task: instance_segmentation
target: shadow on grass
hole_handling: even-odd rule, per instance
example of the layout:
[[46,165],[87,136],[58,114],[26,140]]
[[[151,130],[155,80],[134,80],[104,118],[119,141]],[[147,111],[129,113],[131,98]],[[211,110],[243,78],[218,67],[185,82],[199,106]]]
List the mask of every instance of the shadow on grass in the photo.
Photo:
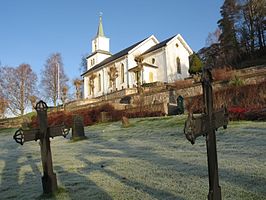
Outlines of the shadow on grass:
[[[169,167],[179,173],[184,174],[188,176],[193,176],[204,177],[208,178],[207,153],[206,154],[206,166],[201,165],[197,163],[191,163],[191,161],[185,162],[181,160],[174,159],[163,157],[154,152],[151,148],[133,146],[125,140],[119,141],[114,141],[112,140],[106,141],[106,139],[101,139],[101,135],[94,134],[94,136],[90,141],[96,145],[100,145],[104,142],[105,149],[111,148],[112,152],[106,152],[100,149],[92,149],[92,152],[99,156],[103,157],[132,158],[136,158],[147,161],[153,165],[157,165],[161,168],[169,168]],[[237,187],[241,186],[240,187],[247,191],[251,191],[254,195],[259,194],[265,197],[266,193],[263,188],[266,184],[266,178],[262,177],[254,176],[253,171],[244,173],[239,171],[231,170],[232,169],[219,168],[219,172],[220,180],[230,183]],[[144,186],[142,186],[143,190],[147,191],[152,193],[152,189]],[[108,173],[112,176],[119,178],[122,178],[110,171]],[[133,186],[139,184],[133,182],[131,183],[127,183]],[[87,161],[86,160],[87,165],[92,164]],[[116,153],[115,151],[124,152],[122,153]],[[160,145],[160,141],[158,141],[158,145]],[[172,138],[175,139],[176,135]],[[208,183],[206,181],[206,186]],[[218,153],[219,155],[219,148]],[[219,165],[219,158],[218,163]]]
[[[150,187],[142,183],[127,179],[128,178],[119,175],[111,170],[105,169],[104,162],[94,163],[93,163],[86,159],[80,156],[79,157],[80,161],[84,162],[86,165],[85,167],[81,169],[81,172],[84,173],[88,173],[88,168],[92,170],[89,171],[89,173],[95,170],[98,170],[105,173],[109,176],[113,178],[127,186],[136,189],[134,190],[139,190],[143,192],[143,193],[147,193],[147,194],[155,199],[168,199],[185,200],[181,197],[180,197],[168,192]],[[93,166],[96,165],[98,166]]]
[[[1,174],[1,186],[0,188],[1,198],[6,199],[17,199],[24,198],[28,196],[28,198],[32,198],[35,194],[29,192],[28,194],[24,191],[37,191],[41,192],[42,185],[41,184],[41,173],[36,164],[41,161],[38,159],[33,159],[31,155],[27,154],[26,155],[22,153],[20,147],[16,143],[12,144],[13,143],[6,143],[9,145],[5,145],[5,149],[1,148],[2,153],[0,155],[0,160],[4,161],[4,165],[3,169],[0,174]],[[31,171],[27,170],[28,171],[23,171],[23,167],[30,166]],[[24,162],[19,162],[19,158],[26,158]]]
[[62,186],[64,187],[64,191],[62,191],[62,193],[66,193],[69,198],[72,199],[86,199],[109,200],[113,199],[108,195],[109,194],[94,183],[94,182],[90,180],[85,176],[81,175],[82,174],[67,171],[63,168],[60,166],[55,166],[55,169],[58,176],[57,176],[63,185]]

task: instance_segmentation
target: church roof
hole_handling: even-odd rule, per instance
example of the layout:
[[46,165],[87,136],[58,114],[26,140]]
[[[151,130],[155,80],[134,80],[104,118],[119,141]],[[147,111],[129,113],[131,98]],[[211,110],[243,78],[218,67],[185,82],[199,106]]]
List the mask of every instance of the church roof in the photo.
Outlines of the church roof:
[[87,59],[98,53],[109,55],[111,55],[111,53],[107,51],[101,50],[96,50],[96,51],[86,57]]
[[102,20],[102,16],[100,16],[99,24],[97,34],[96,38],[97,37],[102,36],[100,37],[105,37],[103,29]]
[[123,50],[107,58],[101,62],[95,65],[95,66],[88,70],[80,76],[83,76],[88,73],[103,66],[104,65],[109,63],[119,58],[128,54],[128,52],[134,48],[147,39],[146,37],[144,40],[138,42]]
[[177,35],[173,36],[157,44],[153,46],[143,53],[141,54],[144,55],[151,52],[161,48],[165,46],[166,46],[166,44],[176,36]]

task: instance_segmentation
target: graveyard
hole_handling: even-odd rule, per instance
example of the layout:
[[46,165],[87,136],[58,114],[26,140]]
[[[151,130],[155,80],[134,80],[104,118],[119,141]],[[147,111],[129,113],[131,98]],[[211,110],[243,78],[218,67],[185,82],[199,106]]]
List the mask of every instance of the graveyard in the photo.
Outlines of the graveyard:
[[229,0],[209,2],[185,1],[180,2],[138,1],[131,2],[107,1],[61,2],[47,1],[48,2],[28,3],[18,1],[2,3],[2,32],[0,39],[0,199],[39,200],[186,200],[266,200],[266,57],[265,0],[255,0],[237,1]]
[[[124,128],[121,121],[96,124],[84,128],[87,139],[76,142],[70,140],[71,134],[67,135],[65,139],[61,137],[54,137],[51,141],[51,145],[54,171],[57,177],[58,191],[52,196],[43,195],[41,180],[43,174],[40,153],[39,141],[28,142],[22,146],[16,143],[12,138],[16,129],[2,129],[0,133],[1,137],[0,144],[0,186],[1,199],[178,199],[182,200],[189,199],[206,199],[208,192],[208,169],[206,151],[205,137],[198,137],[194,146],[187,141],[183,132],[186,115],[165,117],[137,118],[129,120],[130,125]],[[234,199],[239,200],[248,199],[264,199],[266,194],[265,189],[266,181],[265,177],[266,171],[265,165],[266,159],[265,151],[266,141],[266,122],[235,121],[230,123],[227,129],[220,129],[216,132],[220,185],[223,199]]]

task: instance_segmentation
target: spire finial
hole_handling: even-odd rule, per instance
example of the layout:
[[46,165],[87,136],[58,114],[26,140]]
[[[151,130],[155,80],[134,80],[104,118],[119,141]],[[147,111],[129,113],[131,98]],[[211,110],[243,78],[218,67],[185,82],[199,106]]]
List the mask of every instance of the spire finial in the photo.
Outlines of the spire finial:
[[100,20],[99,18],[99,24],[97,33],[97,37],[102,36],[100,37],[105,37],[103,29],[102,21],[102,17],[103,13],[101,12],[100,11],[99,16]]

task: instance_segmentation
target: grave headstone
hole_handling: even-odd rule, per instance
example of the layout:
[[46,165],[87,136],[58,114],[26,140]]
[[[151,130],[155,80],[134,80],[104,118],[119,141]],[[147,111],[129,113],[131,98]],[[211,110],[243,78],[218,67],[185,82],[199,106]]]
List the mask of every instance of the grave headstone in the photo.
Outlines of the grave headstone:
[[109,122],[111,119],[111,117],[108,112],[100,112],[100,122],[104,122],[102,123]]
[[122,127],[124,127],[125,128],[130,126],[129,119],[127,117],[123,116],[121,122],[122,120]]
[[222,200],[221,193],[221,188],[219,184],[218,168],[215,131],[220,127],[226,128],[228,124],[228,113],[226,107],[222,107],[220,110],[214,111],[213,106],[212,81],[212,76],[210,68],[204,68],[201,81],[202,82],[204,105],[204,112],[200,117],[195,117],[190,113],[187,120],[186,120],[184,129],[184,133],[189,141],[193,144],[195,143],[195,139],[200,136],[206,136],[207,156],[208,163],[209,185],[209,189],[208,200]]
[[48,108],[46,103],[40,100],[36,105],[35,110],[36,108],[39,125],[39,128],[35,129],[30,129],[26,130],[22,129],[17,130],[14,135],[13,138],[16,142],[22,145],[26,142],[40,140],[41,156],[42,163],[43,169],[43,175],[42,180],[43,192],[46,194],[54,193],[58,189],[56,175],[53,171],[52,157],[50,143],[50,137],[62,136],[66,137],[70,129],[66,129],[64,125],[60,125],[49,127],[48,128],[47,111]]
[[174,89],[170,89],[169,92],[169,103],[172,104],[176,104],[176,93]]
[[178,115],[183,114],[184,114],[184,99],[180,94],[177,99],[177,114],[180,114]]
[[78,115],[74,115],[73,118],[72,134],[72,139],[76,140],[76,139],[80,140],[82,139],[86,139],[87,137],[85,136],[84,129],[84,121],[82,116]]

